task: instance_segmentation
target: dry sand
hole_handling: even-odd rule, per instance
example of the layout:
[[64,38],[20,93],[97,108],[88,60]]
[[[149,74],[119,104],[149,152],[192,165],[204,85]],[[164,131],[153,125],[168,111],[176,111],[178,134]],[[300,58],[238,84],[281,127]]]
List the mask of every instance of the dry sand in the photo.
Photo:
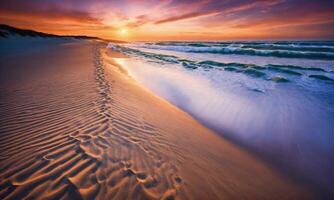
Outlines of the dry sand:
[[263,162],[243,150],[223,139],[197,122],[187,114],[151,93],[131,79],[120,65],[115,64],[112,57],[122,57],[122,55],[108,52],[103,43],[95,42],[67,42],[63,44],[57,44],[45,50],[22,53],[18,55],[12,54],[1,57],[0,104],[0,199],[307,199],[313,196],[301,187],[274,171]]

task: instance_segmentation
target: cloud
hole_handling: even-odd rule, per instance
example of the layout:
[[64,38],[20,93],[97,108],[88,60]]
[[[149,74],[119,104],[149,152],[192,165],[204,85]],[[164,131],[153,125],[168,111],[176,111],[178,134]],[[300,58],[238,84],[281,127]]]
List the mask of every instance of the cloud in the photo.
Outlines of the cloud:
[[181,15],[168,17],[154,22],[154,24],[160,24],[173,22],[183,20],[195,18],[204,17],[215,15],[219,14],[221,12],[217,11],[213,11],[211,12],[206,13],[198,12],[194,12]]
[[[334,17],[334,0],[328,0],[317,1],[311,0],[196,0],[163,0],[159,1],[153,0],[144,1],[140,0],[126,0],[122,1],[110,0],[101,0],[97,1],[85,0],[31,0],[27,1],[17,0],[0,1],[0,22],[15,26],[60,34],[62,32],[70,33],[72,32],[86,34],[110,37],[117,36],[116,30],[125,27],[133,29],[134,37],[155,37],[171,35],[178,35],[186,25],[187,31],[199,33],[205,30],[212,34],[205,34],[219,39],[219,36],[226,37],[233,38],[233,33],[239,36],[252,34],[261,37],[265,34],[271,34],[269,30],[275,30],[275,34],[286,35],[287,32],[297,37],[300,33],[312,35],[316,28],[319,35],[331,35],[329,24],[332,24]],[[175,23],[172,28],[160,25],[179,21],[183,23]],[[286,31],[290,29],[294,31]]]
[[46,4],[45,2],[35,1],[18,2],[14,0],[15,1],[4,2],[0,2],[0,13],[1,15],[24,16],[32,18],[48,19],[53,20],[65,20],[63,19],[79,22],[99,24],[102,23],[100,19],[92,17],[90,13],[86,11],[82,10],[75,10],[62,7],[61,4],[53,4],[55,3]]
[[[300,1],[290,2],[292,3],[283,2],[279,5],[270,7],[266,12],[250,13],[242,18],[239,17],[239,22],[233,25],[233,28],[243,28],[241,29],[250,28],[271,28],[278,27],[295,26],[313,24],[321,24],[333,21],[334,15],[332,8],[334,7],[334,3],[331,3],[324,0],[321,4],[309,1]],[[302,4],[304,6],[299,6]]]
[[232,3],[228,1],[201,1],[194,5],[189,5],[187,6],[191,8],[196,11],[193,11],[186,14],[171,16],[158,20],[153,23],[158,24],[160,24],[173,22],[177,21],[190,19],[204,17],[217,15],[221,14],[222,15],[226,15],[238,13],[255,8],[259,6],[271,6],[276,4],[282,1],[283,0],[260,1],[262,0],[258,1],[233,1],[233,3]]
[[151,22],[152,21],[148,15],[140,15],[136,17],[135,20],[129,22],[125,25],[129,28],[136,28],[144,25]]

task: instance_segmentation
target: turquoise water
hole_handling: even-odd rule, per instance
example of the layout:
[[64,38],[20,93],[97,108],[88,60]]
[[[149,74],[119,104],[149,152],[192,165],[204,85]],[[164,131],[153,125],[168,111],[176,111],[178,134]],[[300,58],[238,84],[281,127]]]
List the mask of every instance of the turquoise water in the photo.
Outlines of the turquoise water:
[[259,155],[293,176],[300,177],[318,186],[320,190],[330,193],[334,185],[334,84],[334,42],[330,41],[313,42],[309,41],[295,41],[291,42],[170,42],[148,43],[134,43],[119,45],[109,44],[109,48],[128,54],[131,59],[117,59],[124,66],[132,77],[156,94],[189,113],[204,124],[223,136]]

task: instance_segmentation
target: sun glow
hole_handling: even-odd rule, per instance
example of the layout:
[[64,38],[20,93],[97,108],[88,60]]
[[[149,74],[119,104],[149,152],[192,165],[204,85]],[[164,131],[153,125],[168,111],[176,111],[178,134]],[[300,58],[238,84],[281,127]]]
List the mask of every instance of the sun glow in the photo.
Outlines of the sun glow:
[[128,34],[128,30],[123,28],[124,29],[120,29],[119,32],[119,34],[122,36],[124,36]]

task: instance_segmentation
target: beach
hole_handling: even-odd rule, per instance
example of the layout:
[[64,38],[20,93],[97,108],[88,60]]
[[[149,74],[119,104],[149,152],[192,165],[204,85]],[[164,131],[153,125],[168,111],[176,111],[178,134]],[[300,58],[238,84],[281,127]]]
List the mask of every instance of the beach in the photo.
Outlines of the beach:
[[[1,109],[0,126],[0,199],[222,199],[312,199],[314,194],[310,190],[285,176],[257,157],[220,136],[200,123],[188,114],[150,91],[131,77],[123,66],[118,63],[117,59],[127,59],[126,55],[114,52],[107,48],[107,43],[93,40],[59,40],[51,44],[46,42],[20,53],[1,54],[0,105]],[[18,49],[26,47],[16,44]]]

